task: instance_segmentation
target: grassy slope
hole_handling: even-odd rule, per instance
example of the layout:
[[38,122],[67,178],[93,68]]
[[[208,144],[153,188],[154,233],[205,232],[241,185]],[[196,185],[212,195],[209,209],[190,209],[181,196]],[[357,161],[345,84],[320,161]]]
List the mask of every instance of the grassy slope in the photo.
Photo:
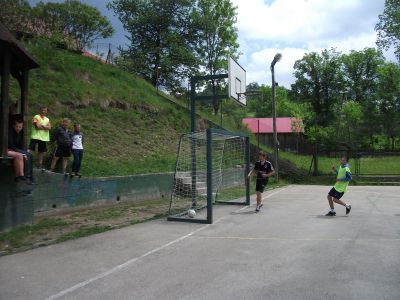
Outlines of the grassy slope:
[[[114,66],[104,65],[99,62],[74,53],[54,49],[44,44],[32,44],[27,46],[32,55],[37,59],[41,67],[31,72],[29,95],[31,116],[37,111],[39,104],[46,104],[49,108],[49,116],[54,126],[63,117],[69,117],[75,122],[80,122],[86,139],[83,171],[83,175],[121,175],[154,172],[173,171],[176,154],[176,149],[179,135],[189,131],[190,122],[188,112],[185,108],[157,96],[155,89],[144,80],[120,70]],[[125,109],[108,107],[110,101],[122,103]]]

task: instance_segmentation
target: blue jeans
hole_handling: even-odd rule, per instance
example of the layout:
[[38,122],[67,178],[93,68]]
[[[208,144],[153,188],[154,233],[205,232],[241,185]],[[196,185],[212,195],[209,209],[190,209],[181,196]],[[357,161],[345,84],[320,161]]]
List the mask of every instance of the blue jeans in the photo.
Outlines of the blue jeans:
[[83,149],[72,149],[73,158],[72,168],[72,172],[75,173],[79,173],[81,167],[81,163],[83,158]]

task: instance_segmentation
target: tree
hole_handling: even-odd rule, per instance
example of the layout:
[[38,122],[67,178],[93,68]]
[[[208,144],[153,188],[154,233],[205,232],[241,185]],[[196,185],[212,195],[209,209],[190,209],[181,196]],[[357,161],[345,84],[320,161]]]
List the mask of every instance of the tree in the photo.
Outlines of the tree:
[[379,14],[379,20],[375,27],[378,35],[377,44],[380,49],[388,49],[393,45],[395,49],[395,55],[400,63],[400,0],[385,0],[385,6],[383,14]]
[[[192,27],[192,31],[196,41],[195,51],[201,63],[205,70],[204,73],[208,75],[215,75],[222,72],[226,72],[228,64],[227,59],[229,55],[234,58],[238,58],[237,50],[239,47],[237,40],[238,37],[236,25],[236,9],[230,0],[198,0],[197,4],[194,9],[192,15],[193,22]],[[218,113],[220,101],[215,99],[213,102],[214,114]],[[213,93],[216,94],[220,89],[217,83],[213,79],[212,84]]]
[[67,0],[62,3],[55,3],[49,2],[47,3],[39,2],[37,6],[33,9],[35,16],[42,19],[55,30],[63,34],[66,34],[70,36],[75,40],[77,49],[82,50],[86,47],[91,45],[96,39],[110,37],[114,32],[112,25],[106,17],[101,15],[100,11],[96,8],[76,0]]
[[294,73],[296,80],[292,87],[292,93],[297,101],[309,104],[313,112],[312,117],[305,122],[305,134],[309,141],[314,145],[313,150],[314,175],[318,175],[318,149],[323,145],[328,146],[331,139],[326,137],[333,135],[332,125],[335,118],[335,113],[334,108],[341,98],[342,92],[344,87],[343,72],[338,52],[334,49],[327,50],[325,49],[319,54],[314,52],[307,54],[300,60],[296,61],[294,67],[295,71]]
[[[343,91],[343,95],[342,102],[353,101],[359,103],[362,110],[361,122],[354,122],[352,126],[353,137],[353,141],[357,140],[359,143],[363,142],[365,148],[369,144],[373,148],[373,135],[379,132],[379,126],[371,126],[371,122],[377,124],[379,121],[378,107],[376,101],[376,95],[379,83],[378,72],[378,68],[384,64],[384,58],[382,53],[373,48],[367,48],[362,51],[352,51],[348,54],[343,54],[341,58],[343,65],[345,83],[345,87]],[[356,132],[360,135],[366,136],[365,142],[359,138],[355,139]],[[339,110],[343,112],[343,103]],[[357,123],[358,128],[355,127]],[[351,105],[346,107],[351,107]]]
[[377,95],[379,100],[380,114],[381,122],[384,133],[391,141],[391,149],[395,150],[395,140],[400,134],[400,67],[397,65],[390,62],[379,68],[379,78],[380,78],[378,91]]
[[315,113],[315,119],[312,121],[313,125],[326,126],[330,124],[334,117],[334,112],[333,107],[338,102],[341,97],[344,86],[343,79],[343,73],[339,57],[339,53],[334,49],[327,50],[325,49],[320,54],[313,52],[305,55],[302,59],[295,62],[294,69],[295,82],[292,86],[292,93],[297,101],[309,103]]
[[24,0],[0,0],[0,23],[4,24],[9,29],[13,31],[21,32],[25,32],[29,31],[30,16],[30,12],[31,8],[28,1]]
[[154,86],[161,85],[174,93],[182,89],[181,82],[191,74],[197,68],[198,62],[193,52],[194,41],[191,32],[191,13],[193,9],[193,1],[189,0],[114,0],[108,4],[108,8],[113,10],[119,18],[125,29],[129,34],[130,45],[126,51],[122,51],[123,63],[124,68],[128,71],[136,74],[151,82]]

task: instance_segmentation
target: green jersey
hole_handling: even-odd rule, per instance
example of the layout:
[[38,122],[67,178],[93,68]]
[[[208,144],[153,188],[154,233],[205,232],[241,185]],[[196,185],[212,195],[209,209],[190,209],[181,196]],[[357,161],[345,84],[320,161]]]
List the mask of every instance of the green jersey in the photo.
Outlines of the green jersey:
[[39,124],[43,126],[46,126],[50,122],[48,118],[44,116],[43,119],[39,114],[34,116],[33,123],[31,131],[31,139],[34,139],[47,142],[51,140],[50,139],[49,130],[39,129],[36,128],[35,124]]
[[337,181],[334,187],[336,191],[343,193],[347,191],[347,188],[351,179],[352,179],[350,169],[348,164],[344,165],[341,165],[337,171],[337,180],[341,180],[339,181]]

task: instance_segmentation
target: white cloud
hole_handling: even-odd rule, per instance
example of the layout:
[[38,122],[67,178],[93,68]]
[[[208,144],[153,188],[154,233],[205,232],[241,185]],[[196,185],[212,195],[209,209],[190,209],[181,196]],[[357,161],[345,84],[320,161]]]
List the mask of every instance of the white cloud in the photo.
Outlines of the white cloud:
[[275,73],[276,81],[281,85],[288,87],[290,87],[290,85],[293,81],[292,75],[293,71],[293,66],[295,61],[302,58],[304,54],[304,49],[298,48],[285,48],[281,49],[273,48],[268,48],[251,54],[250,62],[247,66],[246,73],[248,83],[253,82],[257,82],[260,84],[264,84],[271,85],[271,76],[270,65],[273,58],[277,52],[282,53],[282,59],[276,64],[275,69]]
[[[266,2],[262,0],[231,0],[238,8],[238,25],[242,57],[239,61],[247,71],[247,82],[255,81],[261,84],[270,84],[271,78],[269,68],[270,63],[276,53],[281,52],[283,57],[276,67],[276,76],[281,85],[288,87],[294,82],[292,74],[295,60],[302,58],[304,54],[313,51],[319,52],[323,49],[334,47],[339,51],[347,53],[351,50],[361,50],[367,47],[375,47],[376,34],[374,28],[380,14],[384,7],[384,0],[365,1],[361,0],[278,0]],[[388,58],[394,57],[389,53]]]

